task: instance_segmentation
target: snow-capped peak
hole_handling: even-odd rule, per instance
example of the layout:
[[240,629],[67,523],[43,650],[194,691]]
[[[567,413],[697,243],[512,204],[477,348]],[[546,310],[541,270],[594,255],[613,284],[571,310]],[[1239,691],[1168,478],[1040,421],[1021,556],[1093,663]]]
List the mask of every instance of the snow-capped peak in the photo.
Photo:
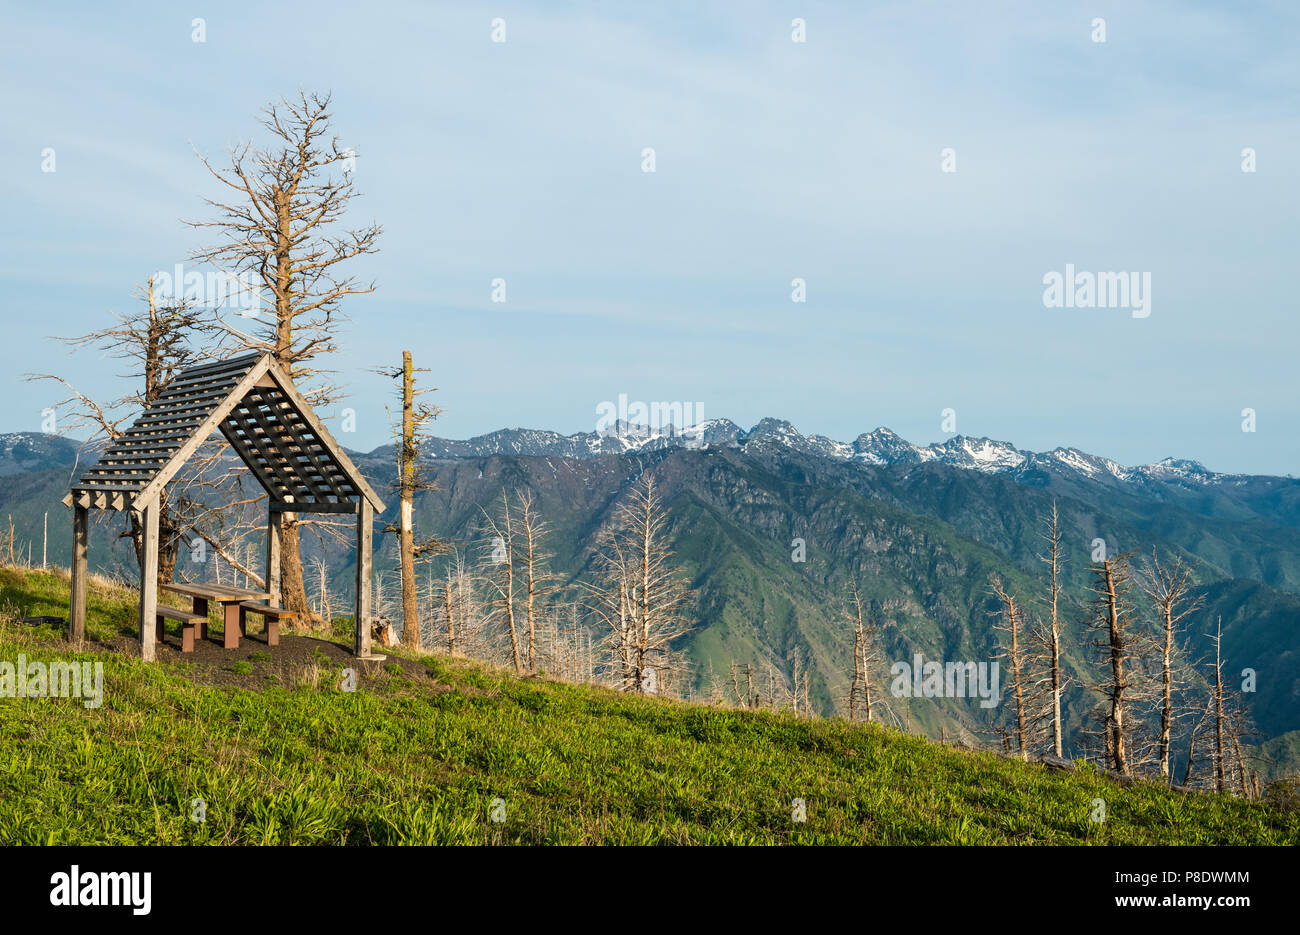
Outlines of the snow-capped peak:
[[1177,477],[1191,479],[1200,479],[1212,476],[1211,472],[1198,462],[1193,460],[1168,457],[1156,463],[1142,466],[1139,470],[1151,476]]
[[984,438],[977,438],[957,435],[944,442],[931,445],[922,450],[922,459],[933,460],[954,466],[971,468],[988,472],[994,472],[1013,469],[1024,463],[1027,456],[1008,443]]
[[879,427],[871,432],[859,435],[852,445],[855,459],[868,463],[880,465],[919,462],[921,458],[917,448],[886,427]]

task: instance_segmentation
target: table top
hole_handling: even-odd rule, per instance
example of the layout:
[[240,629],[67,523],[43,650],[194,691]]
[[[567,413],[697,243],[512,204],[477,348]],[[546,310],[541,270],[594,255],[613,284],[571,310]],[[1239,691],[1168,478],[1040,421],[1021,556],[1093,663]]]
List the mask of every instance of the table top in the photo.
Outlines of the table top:
[[170,592],[222,602],[271,600],[270,592],[252,590],[229,585],[174,582],[161,585],[162,589]]

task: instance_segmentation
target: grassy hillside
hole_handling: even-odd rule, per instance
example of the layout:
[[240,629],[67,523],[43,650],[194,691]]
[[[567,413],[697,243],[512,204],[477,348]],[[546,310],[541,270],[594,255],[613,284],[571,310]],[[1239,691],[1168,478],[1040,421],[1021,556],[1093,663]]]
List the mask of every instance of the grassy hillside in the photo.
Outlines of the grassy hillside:
[[[340,689],[346,654],[326,642],[291,636],[273,650],[250,638],[237,653],[165,654],[151,666],[108,649],[132,623],[133,595],[98,583],[92,595],[86,652],[70,653],[55,628],[18,623],[17,615],[66,614],[66,582],[57,575],[0,570],[0,659],[73,659],[103,662],[105,697],[97,710],[75,699],[0,699],[0,841],[8,843],[951,843],[1294,843],[1300,839],[1300,814],[1224,796],[1176,794],[1144,783],[1123,789],[1086,769],[1064,776],[1033,765],[948,748],[885,728],[706,707],[506,675],[463,660],[434,656],[366,664],[352,693]],[[493,799],[504,802],[505,821],[489,820]],[[191,820],[196,797],[206,802],[206,821]],[[806,821],[793,821],[793,799],[806,802]],[[1106,802],[1107,821],[1091,821],[1098,798]]]

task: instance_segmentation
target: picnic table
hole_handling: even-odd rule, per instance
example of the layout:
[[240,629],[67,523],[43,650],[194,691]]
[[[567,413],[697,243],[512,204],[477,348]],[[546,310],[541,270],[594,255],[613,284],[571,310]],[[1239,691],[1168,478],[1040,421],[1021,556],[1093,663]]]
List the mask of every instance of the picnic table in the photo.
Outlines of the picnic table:
[[[206,621],[210,602],[220,603],[223,607],[224,627],[224,649],[237,649],[245,626],[246,613],[254,603],[264,607],[274,615],[279,609],[260,604],[260,602],[269,602],[272,596],[269,592],[216,584],[182,583],[161,584],[163,590],[191,597],[193,601],[193,614],[200,616]],[[200,623],[200,638],[206,638],[206,623]],[[268,627],[273,617],[267,615]]]

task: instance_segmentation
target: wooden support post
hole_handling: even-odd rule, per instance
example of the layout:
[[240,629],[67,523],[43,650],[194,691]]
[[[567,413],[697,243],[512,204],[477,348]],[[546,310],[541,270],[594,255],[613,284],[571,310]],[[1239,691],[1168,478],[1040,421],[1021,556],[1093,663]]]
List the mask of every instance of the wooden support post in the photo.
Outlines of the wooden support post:
[[74,508],[72,553],[71,558],[71,589],[67,636],[70,641],[79,642],[84,639],[87,601],[88,547],[88,510],[77,504]]
[[192,603],[192,612],[202,616],[203,620],[198,625],[198,638],[202,640],[207,640],[208,636],[208,630],[207,630],[209,611],[209,603],[207,598],[195,596]]
[[240,638],[244,635],[245,617],[243,610],[239,607],[238,602],[223,604],[224,624],[223,648],[228,650],[233,649],[238,649],[240,644]]
[[354,655],[365,658],[371,656],[371,635],[370,630],[373,516],[373,507],[363,496],[359,504],[357,528],[356,569],[356,593]]
[[269,605],[280,606],[281,597],[280,574],[280,556],[283,513],[274,509],[273,503],[268,508],[267,538],[266,537],[264,590],[270,593]]
[[155,497],[143,506],[142,532],[139,634],[141,645],[141,656],[144,661],[154,661],[156,657],[156,622],[159,533],[159,500]]

